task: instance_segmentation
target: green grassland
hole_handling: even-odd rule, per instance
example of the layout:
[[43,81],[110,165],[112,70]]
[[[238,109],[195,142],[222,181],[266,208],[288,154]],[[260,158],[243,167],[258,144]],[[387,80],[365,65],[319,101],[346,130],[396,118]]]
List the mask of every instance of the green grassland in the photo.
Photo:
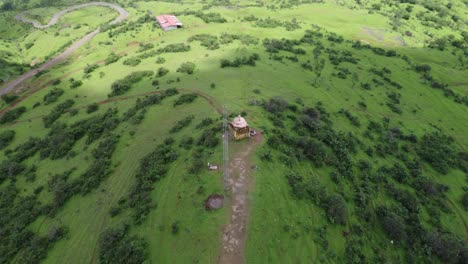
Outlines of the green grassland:
[[[423,135],[438,131],[453,138],[452,149],[466,154],[468,144],[467,75],[466,38],[462,48],[453,47],[448,39],[443,50],[429,47],[433,40],[451,35],[458,40],[466,36],[466,2],[455,1],[447,8],[448,1],[436,1],[444,10],[432,11],[422,4],[382,4],[379,11],[371,6],[381,1],[368,1],[364,4],[348,3],[352,1],[305,1],[173,2],[133,2],[122,6],[131,14],[122,25],[105,29],[63,62],[41,75],[28,80],[27,84],[38,91],[20,94],[24,99],[12,109],[25,107],[27,111],[16,120],[0,125],[0,131],[15,130],[14,140],[0,152],[0,163],[10,160],[16,148],[32,137],[47,138],[51,129],[44,126],[43,118],[68,99],[75,103],[54,122],[70,125],[85,119],[101,116],[111,109],[117,109],[118,125],[88,145],[84,136],[71,149],[75,154],[55,159],[41,158],[39,152],[19,163],[38,167],[32,180],[23,172],[0,181],[2,195],[12,184],[17,191],[16,201],[31,196],[43,205],[54,203],[54,192],[48,187],[53,176],[73,169],[66,182],[71,183],[81,177],[93,163],[93,150],[111,134],[118,135],[118,142],[111,156],[110,173],[87,193],[76,193],[67,199],[54,215],[39,213],[26,226],[35,236],[48,237],[57,226],[67,228],[64,237],[52,242],[39,257],[24,258],[25,248],[6,260],[0,258],[0,263],[19,262],[25,259],[31,262],[58,263],[96,263],[101,253],[100,238],[104,231],[124,223],[129,225],[128,236],[142,238],[146,244],[146,259],[152,263],[212,263],[217,261],[221,246],[221,229],[229,220],[229,206],[214,212],[204,210],[204,201],[210,193],[226,194],[222,184],[222,172],[191,171],[197,153],[202,153],[204,165],[209,162],[222,163],[222,145],[184,148],[179,145],[188,137],[199,138],[204,130],[197,126],[204,118],[212,118],[220,131],[215,135],[221,139],[221,116],[217,109],[225,103],[231,116],[243,113],[252,127],[263,131],[265,139],[250,162],[256,165],[251,188],[245,259],[247,263],[409,263],[445,262],[433,252],[410,259],[408,242],[392,244],[376,214],[378,207],[399,208],[403,207],[388,193],[387,184],[406,190],[416,197],[420,209],[418,218],[424,228],[452,233],[466,245],[468,234],[468,214],[461,201],[468,191],[466,172],[452,165],[445,175],[426,162],[422,162],[422,174],[433,182],[449,187],[441,196],[427,199],[407,182],[398,182],[388,175],[386,180],[372,183],[366,210],[372,211],[369,223],[363,220],[356,198],[367,178],[356,167],[361,160],[372,164],[372,179],[379,167],[405,163],[396,155],[370,156],[364,151],[378,143],[366,134],[369,121],[380,123],[387,119],[389,128],[397,127],[406,135],[416,135],[419,143]],[[18,11],[0,12],[0,54],[7,54],[6,62],[26,65],[43,63],[63,49],[65,45],[113,19],[117,14],[111,9],[95,7],[74,11],[62,17],[58,24],[46,30],[34,30],[31,26],[11,20]],[[294,121],[306,107],[314,107],[321,102],[335,130],[350,133],[360,141],[356,151],[349,154],[353,165],[353,178],[343,178],[336,183],[329,175],[337,169],[331,164],[316,166],[308,159],[288,159],[287,147],[283,152],[267,143],[275,137],[278,127],[286,135],[302,136]],[[141,161],[169,137],[175,140],[171,147],[179,154],[162,178],[151,184],[150,198],[154,205],[140,224],[134,221],[135,210],[126,203],[141,170]],[[314,179],[330,193],[339,193],[347,203],[347,222],[343,225],[331,223],[323,207],[309,199],[295,196],[286,176],[293,172],[307,179]],[[168,75],[144,77],[115,101],[107,103],[114,82],[136,71],[157,71],[161,67],[168,69]],[[165,98],[158,104],[145,107],[140,122],[122,119],[135,102],[176,87],[180,94]],[[292,46],[304,50],[305,54],[282,50],[275,53],[268,52],[263,44],[264,39],[281,39],[300,40],[308,30],[323,33],[323,37],[314,34],[312,44],[302,40]],[[152,18],[144,20],[147,14],[154,14],[177,13],[185,28],[167,32],[160,30]],[[297,21],[298,28],[287,30],[286,26],[260,27],[245,18],[250,16],[281,21]],[[220,68],[220,61],[255,54],[261,58],[252,66]],[[27,9],[26,14],[44,23],[63,6]],[[276,115],[266,111],[264,101],[281,96],[291,107]],[[219,48],[210,49],[188,38],[198,34],[216,35]],[[226,23],[208,23],[186,10],[219,13]],[[238,40],[219,44],[223,33],[252,36],[257,44],[245,44]],[[429,64],[432,79],[448,86],[436,90],[415,66]],[[358,62],[341,61],[335,66],[329,56],[333,51],[350,53]],[[179,42],[190,46],[190,50],[183,52],[151,52]],[[44,98],[54,87],[65,91],[55,102],[45,105]],[[173,106],[180,95],[198,93],[194,103]],[[195,117],[188,126],[175,133],[169,131],[180,120],[191,115]],[[197,65],[193,74],[177,72],[181,63],[191,62]],[[422,15],[448,20],[450,15],[458,17],[458,22],[429,21],[420,19]],[[399,56],[379,56],[371,47],[394,50]],[[248,142],[231,142],[231,155]],[[414,6],[408,19],[399,18],[401,14],[409,5]],[[117,61],[106,65],[105,61],[112,52],[120,57]],[[87,113],[87,106],[100,102],[97,112]],[[361,125],[353,124],[340,109],[350,113]],[[332,32],[344,38],[342,42],[328,40]],[[70,79],[83,81],[81,86],[70,89]],[[371,44],[369,48],[354,48],[355,41]],[[125,65],[124,61],[137,58],[141,61],[134,66]],[[364,258],[356,257],[356,249],[350,249],[355,242]],[[392,94],[398,95],[399,102],[390,107]],[[4,79],[20,74],[12,71],[0,76]],[[412,149],[405,156],[421,160]],[[91,73],[83,72],[91,65],[99,65]],[[113,217],[109,212],[117,206],[121,211]],[[323,68],[317,77],[317,66],[323,58]],[[381,76],[371,71],[384,69],[389,71]],[[10,106],[1,100],[0,111]],[[396,82],[400,87],[385,81],[384,77]],[[323,46],[320,54],[314,55],[318,46]],[[283,128],[273,125],[282,120]],[[145,44],[155,45],[143,51]],[[35,43],[29,48],[25,48],[26,43]],[[47,83],[61,79],[53,85]]]

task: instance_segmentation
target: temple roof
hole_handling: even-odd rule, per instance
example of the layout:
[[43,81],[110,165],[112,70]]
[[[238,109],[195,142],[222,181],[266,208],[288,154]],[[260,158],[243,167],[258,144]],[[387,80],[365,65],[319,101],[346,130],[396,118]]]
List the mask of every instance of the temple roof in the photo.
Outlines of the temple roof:
[[232,126],[236,128],[243,128],[248,126],[248,125],[245,119],[239,115],[236,118],[235,117],[231,123]]

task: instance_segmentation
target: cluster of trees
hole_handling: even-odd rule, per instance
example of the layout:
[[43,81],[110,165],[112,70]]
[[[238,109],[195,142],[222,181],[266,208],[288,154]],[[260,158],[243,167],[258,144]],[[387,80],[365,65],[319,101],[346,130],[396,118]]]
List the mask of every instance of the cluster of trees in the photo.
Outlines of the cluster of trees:
[[292,189],[292,192],[295,197],[302,199],[307,199],[312,201],[318,206],[322,207],[326,211],[328,218],[331,223],[336,223],[341,225],[345,225],[347,223],[348,217],[347,205],[344,199],[341,195],[336,193],[328,194],[326,188],[322,186],[318,179],[313,176],[311,176],[306,179],[300,175],[293,173],[289,173],[287,176],[288,182]]
[[171,128],[169,132],[171,133],[175,133],[178,132],[184,128],[190,125],[195,117],[192,115],[190,115],[176,122],[176,124]]
[[245,56],[237,57],[232,61],[231,61],[227,59],[221,59],[220,63],[220,67],[222,68],[231,67],[239,67],[244,65],[255,66],[257,61],[260,59],[259,55],[256,53],[253,54],[249,56]]
[[105,264],[123,263],[130,264],[136,264],[145,263],[148,254],[147,243],[145,240],[137,236],[129,234],[129,225],[121,224],[117,226],[106,230],[100,235],[99,242],[99,262]]
[[254,22],[253,25],[257,27],[266,28],[270,28],[283,27],[288,31],[293,31],[299,29],[301,29],[301,27],[297,21],[295,17],[290,21],[282,21],[275,19],[269,17],[264,19],[260,18],[257,18],[253,15],[248,17],[244,17],[244,21],[249,21]]
[[129,121],[136,125],[140,123],[144,118],[147,108],[153,105],[160,104],[164,98],[178,94],[178,92],[175,88],[171,88],[161,92],[161,94],[159,94],[148,96],[143,99],[138,98],[136,101],[135,106],[131,108],[126,112],[124,114],[122,120],[125,121]]
[[18,107],[4,113],[3,116],[0,117],[0,124],[3,124],[8,122],[12,122],[16,120],[23,114],[26,112],[26,107],[22,106],[20,107]]
[[218,13],[211,12],[209,13],[205,13],[201,11],[193,11],[185,10],[187,11],[176,13],[174,14],[177,15],[192,15],[197,17],[201,19],[206,23],[224,23],[228,21],[224,18]]
[[178,154],[172,145],[172,141],[166,141],[167,144],[158,145],[154,151],[147,155],[140,161],[140,165],[136,175],[136,182],[131,189],[128,201],[128,206],[134,209],[133,214],[133,219],[136,224],[140,224],[145,220],[151,209],[156,206],[151,197],[151,192],[153,189],[153,184],[165,176],[170,166],[177,158]]
[[[37,198],[37,193],[27,196],[21,196],[19,191],[13,182],[0,188],[0,209],[2,212],[0,219],[0,248],[1,262],[4,263],[18,261],[22,263],[37,263],[41,260],[46,257],[48,250],[52,247],[55,242],[64,237],[67,232],[66,228],[59,226],[52,227],[49,231],[47,237],[38,236],[27,228],[39,215],[43,214],[45,207],[41,204]],[[0,178],[3,174],[0,171]]]
[[189,74],[193,74],[195,70],[196,66],[193,62],[185,62],[180,65],[181,66],[177,69],[177,73],[178,72]]
[[[468,154],[462,151],[458,151],[452,139],[439,132],[426,134],[418,139],[414,134],[405,134],[399,127],[390,127],[390,121],[387,117],[381,123],[372,121],[368,123],[367,131],[362,135],[374,144],[371,148],[350,132],[346,133],[334,130],[330,117],[321,104],[311,107],[304,106],[298,102],[302,109],[280,98],[273,98],[260,104],[269,112],[268,116],[277,127],[268,132],[267,145],[270,151],[261,157],[267,161],[276,159],[291,168],[303,162],[311,162],[315,167],[326,166],[332,168],[331,180],[341,186],[345,180],[353,186],[351,192],[330,194],[319,178],[312,175],[304,176],[295,172],[286,174],[288,182],[295,197],[309,200],[324,210],[330,222],[343,224],[347,223],[349,200],[353,200],[353,211],[359,220],[369,226],[379,226],[396,245],[409,248],[405,251],[405,258],[412,262],[431,258],[428,251],[447,263],[464,263],[466,257],[467,247],[457,235],[444,231],[440,214],[451,213],[452,208],[448,207],[446,194],[448,186],[438,183],[423,175],[423,161],[429,163],[433,168],[441,173],[445,173],[452,168],[458,168],[466,172]],[[362,245],[357,247],[347,242],[346,252],[358,259],[369,259],[362,249],[365,241],[376,241],[368,232],[358,226],[352,226],[352,235],[346,239]],[[374,164],[366,160],[356,160],[357,149],[363,149],[371,158],[392,156],[396,160],[393,165],[373,168]],[[375,206],[375,194],[380,187],[385,193],[393,202],[390,206]],[[424,207],[431,216],[428,224],[419,214]],[[460,199],[461,204],[468,203],[468,193]],[[345,110],[341,112],[351,120],[355,119],[351,114],[347,115]]]
[[105,60],[105,65],[109,65],[116,62],[120,59],[120,56],[119,56],[113,52],[111,52]]
[[177,98],[174,102],[173,106],[175,107],[183,104],[187,104],[192,103],[197,97],[198,99],[198,95],[194,93],[189,93],[187,94],[183,94]]
[[123,65],[125,65],[129,66],[134,67],[141,63],[141,59],[137,57],[133,57],[129,58],[123,61]]
[[222,33],[220,36],[220,43],[223,44],[227,44],[231,43],[235,40],[239,40],[242,44],[247,45],[254,45],[258,44],[259,40],[259,39],[253,36],[245,34],[234,34]]
[[306,53],[304,49],[300,48],[295,48],[295,46],[299,45],[302,43],[298,40],[280,39],[269,39],[267,38],[263,40],[263,45],[268,53],[277,53],[282,50],[283,51],[287,51],[293,53],[297,55],[301,55]]
[[111,93],[107,96],[112,97],[120,95],[121,95],[130,90],[133,84],[138,82],[144,78],[145,77],[149,77],[155,74],[154,73],[153,71],[135,71],[137,72],[133,72],[122,79],[116,81],[112,83],[111,88],[112,90]]
[[76,80],[72,78],[69,79],[70,84],[70,88],[72,89],[82,86],[83,82],[80,80]]
[[73,106],[75,102],[71,99],[67,99],[66,101],[62,103],[57,105],[53,108],[49,114],[43,117],[43,122],[46,128],[47,128],[51,127],[54,122],[59,119],[61,115],[67,111]]
[[16,100],[18,97],[17,95],[13,94],[5,94],[1,96],[1,98],[5,103],[9,104]]
[[13,140],[15,136],[15,131],[11,130],[6,130],[0,133],[0,150],[1,150],[7,147]]
[[190,45],[187,45],[183,43],[176,43],[174,44],[169,44],[166,46],[157,50],[158,52],[158,54],[165,53],[171,53],[186,52],[190,50]]
[[63,95],[64,91],[63,89],[59,88],[53,88],[43,97],[43,101],[45,105],[47,105],[57,101],[60,96]]
[[92,65],[87,65],[84,69],[83,71],[85,75],[92,73],[94,71],[99,68],[99,65],[97,64],[90,64]]
[[199,41],[201,46],[203,46],[210,50],[214,50],[219,48],[220,46],[218,41],[218,37],[213,35],[207,34],[195,34],[197,35],[193,35],[187,40],[188,42]]
[[[183,43],[173,43],[175,44],[170,44],[165,46],[165,47],[144,52],[136,56],[138,57],[135,57],[141,60],[159,55],[163,53],[171,53],[186,52],[190,50],[191,48],[190,46]],[[157,63],[159,64],[164,63],[159,57]]]

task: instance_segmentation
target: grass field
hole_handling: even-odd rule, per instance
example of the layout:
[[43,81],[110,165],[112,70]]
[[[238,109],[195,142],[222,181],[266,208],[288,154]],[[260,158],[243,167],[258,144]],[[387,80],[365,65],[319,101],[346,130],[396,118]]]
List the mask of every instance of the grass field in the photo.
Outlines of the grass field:
[[[204,200],[212,193],[225,194],[222,171],[211,172],[204,169],[195,173],[189,172],[197,154],[202,152],[203,162],[222,163],[223,146],[182,148],[179,144],[188,137],[199,138],[204,131],[195,126],[207,117],[214,119],[218,128],[222,119],[216,108],[225,104],[231,116],[242,113],[252,127],[263,131],[265,139],[250,162],[258,167],[252,174],[245,258],[247,263],[351,263],[350,244],[359,241],[361,252],[366,258],[354,263],[409,263],[407,242],[392,244],[376,214],[379,207],[402,208],[388,193],[386,182],[411,193],[420,207],[418,218],[424,228],[454,234],[466,249],[468,214],[460,200],[467,194],[467,172],[453,165],[445,175],[417,156],[410,142],[406,156],[422,161],[422,174],[433,183],[448,187],[442,195],[425,200],[410,182],[399,182],[390,177],[384,182],[373,183],[367,209],[372,212],[369,222],[363,221],[356,197],[363,191],[366,179],[357,167],[360,161],[370,162],[375,177],[379,168],[404,163],[398,155],[368,156],[365,148],[377,144],[378,137],[370,138],[366,133],[370,121],[381,123],[388,118],[388,129],[398,127],[403,134],[416,136],[419,143],[423,135],[438,131],[453,138],[452,149],[466,154],[468,143],[467,75],[466,38],[462,49],[447,43],[443,50],[427,47],[438,37],[453,35],[453,39],[462,39],[467,27],[459,21],[438,28],[422,24],[422,16],[434,15],[422,4],[414,5],[409,19],[394,20],[394,10],[405,10],[409,4],[384,5],[377,11],[370,6],[381,1],[369,1],[362,5],[329,1],[322,3],[286,1],[241,1],[237,3],[176,2],[131,2],[123,7],[131,14],[126,23],[100,33],[63,62],[27,82],[34,92],[26,91],[18,95],[24,99],[12,109],[25,107],[27,111],[16,120],[0,125],[0,131],[15,130],[14,140],[0,154],[0,163],[11,160],[17,148],[31,137],[46,138],[52,130],[44,127],[43,118],[68,99],[75,102],[55,123],[73,124],[87,118],[104,114],[108,109],[117,108],[119,120],[140,100],[170,88],[177,88],[180,94],[166,98],[159,104],[145,107],[142,122],[122,121],[108,133],[118,135],[118,142],[111,158],[110,172],[90,193],[70,196],[53,216],[42,213],[25,226],[36,235],[46,237],[58,226],[67,227],[67,234],[47,248],[44,256],[31,262],[58,263],[97,263],[101,254],[99,241],[104,231],[123,223],[129,224],[129,234],[146,240],[146,259],[152,263],[216,263],[222,244],[222,229],[229,221],[229,207],[214,211],[205,211]],[[5,61],[25,65],[40,64],[51,58],[71,42],[113,19],[117,15],[112,9],[93,7],[74,11],[62,17],[56,25],[46,30],[35,30],[28,25],[13,21],[17,11],[0,12],[0,54],[7,54]],[[360,141],[356,152],[350,153],[354,179],[343,179],[336,183],[329,175],[337,169],[331,164],[316,166],[308,160],[294,160],[292,165],[286,162],[288,154],[273,149],[268,143],[277,127],[286,134],[302,136],[294,120],[306,106],[313,107],[320,102],[327,111],[334,130],[350,133]],[[57,159],[41,158],[39,152],[21,162],[27,166],[36,166],[35,178],[31,180],[22,172],[16,177],[0,177],[0,191],[13,184],[18,191],[17,198],[32,196],[43,205],[54,203],[54,194],[50,187],[53,176],[75,168],[65,182],[77,180],[94,161],[93,152],[107,134],[103,133],[101,138],[88,145],[84,136],[70,149],[76,154]],[[129,196],[139,176],[141,161],[169,136],[175,140],[173,146],[178,156],[161,179],[151,184],[150,198],[154,204],[142,224],[134,224],[135,209],[127,205],[114,217],[109,212]],[[347,204],[347,222],[343,225],[331,223],[322,206],[307,199],[295,196],[287,177],[292,171],[306,179],[315,179],[330,193],[339,193]],[[160,77],[145,77],[113,102],[107,102],[112,83],[136,71],[157,71],[161,67],[168,69],[167,75]],[[167,32],[158,28],[152,18],[146,21],[142,19],[146,14],[156,15],[161,13],[177,13],[185,28]],[[292,106],[276,117],[264,109],[262,102],[279,96]],[[233,60],[254,53],[261,58],[252,66],[219,68],[221,59]],[[284,38],[297,41],[291,50],[266,51],[263,40]],[[26,15],[45,23],[61,6],[27,9]],[[198,34],[215,36],[220,48],[210,49],[188,38]],[[217,13],[227,21],[207,23],[195,14],[182,14],[187,10]],[[145,52],[155,51],[176,43],[190,44],[190,50],[183,52],[162,52],[144,57]],[[257,44],[245,44],[238,40],[221,43],[223,33],[251,36]],[[456,0],[447,12],[466,21],[466,4]],[[378,55],[372,48],[354,48],[355,41],[388,51],[393,49],[399,56]],[[245,17],[279,20],[282,25],[262,27]],[[54,87],[65,91],[55,102],[45,105],[44,98]],[[173,106],[179,96],[196,92],[198,96],[193,103]],[[193,121],[178,132],[169,132],[178,120],[194,115]],[[177,72],[180,64],[192,61],[196,66],[193,74]],[[307,30],[317,30],[325,36],[314,35],[309,43],[301,41]],[[415,69],[416,65],[429,65],[432,81]],[[443,258],[433,252],[418,261],[444,262]],[[15,256],[0,263],[21,262],[23,246]],[[118,61],[106,65],[105,61],[112,52],[120,57]],[[246,142],[231,142],[231,155]],[[87,113],[87,106],[100,102],[97,112]],[[70,89],[70,79],[83,81],[81,86]],[[125,65],[124,61],[137,58],[141,61],[134,66]],[[343,37],[343,41],[330,41],[331,32]],[[440,89],[430,87],[434,80],[447,85]],[[348,111],[360,124],[355,125],[342,111]],[[287,22],[297,21],[298,28],[288,30]],[[12,78],[19,73],[10,71],[0,79]],[[87,75],[84,70],[95,63],[98,67]],[[343,61],[332,64],[333,51]],[[277,119],[284,121],[284,128],[273,125]],[[10,106],[1,100],[0,112]],[[144,52],[144,44],[155,45]],[[271,160],[265,160],[265,153],[271,153]],[[321,59],[324,67],[317,73]],[[350,57],[357,59],[356,63],[348,61]],[[221,127],[215,137],[221,138]],[[300,48],[305,53],[293,53]]]

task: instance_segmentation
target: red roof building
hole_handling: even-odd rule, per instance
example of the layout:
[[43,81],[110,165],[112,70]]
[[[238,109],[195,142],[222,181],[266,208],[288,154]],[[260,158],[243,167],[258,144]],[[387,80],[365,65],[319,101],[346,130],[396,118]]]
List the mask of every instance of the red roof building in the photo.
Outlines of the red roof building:
[[164,31],[167,31],[179,28],[180,28],[184,25],[175,17],[177,16],[164,14],[165,15],[160,15],[156,17],[156,19],[159,24]]

